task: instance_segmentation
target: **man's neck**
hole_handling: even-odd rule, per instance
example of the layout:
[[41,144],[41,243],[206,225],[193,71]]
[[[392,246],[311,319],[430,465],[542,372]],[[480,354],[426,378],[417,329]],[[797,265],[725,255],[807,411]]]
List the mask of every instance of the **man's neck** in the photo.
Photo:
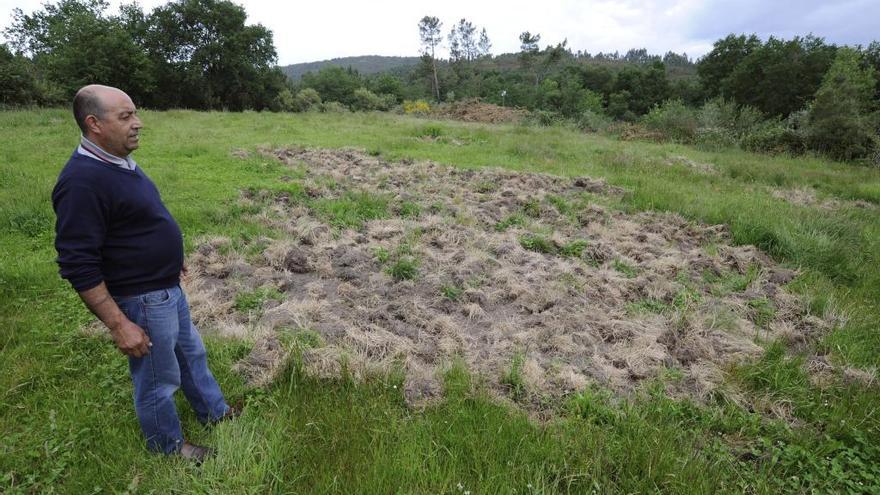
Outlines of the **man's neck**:
[[134,170],[136,166],[136,162],[128,155],[120,157],[108,152],[103,148],[82,134],[80,148],[95,158],[108,163],[116,165],[129,170]]

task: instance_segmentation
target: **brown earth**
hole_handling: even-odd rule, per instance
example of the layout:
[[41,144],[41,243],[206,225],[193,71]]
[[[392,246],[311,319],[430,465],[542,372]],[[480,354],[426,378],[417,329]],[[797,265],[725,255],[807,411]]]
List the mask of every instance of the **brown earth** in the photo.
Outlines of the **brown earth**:
[[[325,377],[338,374],[344,364],[355,375],[399,367],[405,371],[405,397],[414,403],[439,395],[442,371],[459,359],[500,395],[509,395],[521,379],[527,404],[579,390],[594,382],[624,393],[667,369],[678,369],[683,378],[670,387],[671,393],[701,398],[718,386],[730,364],[761,355],[761,340],[782,338],[794,346],[807,343],[826,330],[830,323],[807,314],[804,303],[784,289],[797,273],[780,267],[753,246],[730,246],[725,226],[696,224],[674,214],[656,212],[629,214],[604,206],[626,192],[589,177],[568,178],[491,169],[465,170],[428,162],[387,162],[354,150],[286,149],[263,152],[307,173],[302,185],[310,198],[336,199],[353,190],[388,199],[389,218],[371,219],[360,229],[332,227],[316,210],[282,192],[242,192],[241,203],[262,207],[253,219],[286,234],[276,239],[262,238],[236,250],[227,238],[206,238],[188,260],[191,274],[187,286],[194,318],[205,331],[256,339],[254,351],[237,366],[253,384],[268,383],[288,356],[283,337],[308,330],[320,336],[321,344],[304,350],[306,368]],[[243,312],[235,310],[236,294],[262,287],[278,290],[282,300],[267,299],[257,311]],[[417,260],[417,275],[411,280],[396,280],[388,271],[397,259]]]
[[436,106],[431,112],[433,117],[452,119],[468,122],[495,123],[509,123],[518,122],[528,115],[528,111],[521,109],[500,106],[488,103],[481,102],[475,99],[469,99]]

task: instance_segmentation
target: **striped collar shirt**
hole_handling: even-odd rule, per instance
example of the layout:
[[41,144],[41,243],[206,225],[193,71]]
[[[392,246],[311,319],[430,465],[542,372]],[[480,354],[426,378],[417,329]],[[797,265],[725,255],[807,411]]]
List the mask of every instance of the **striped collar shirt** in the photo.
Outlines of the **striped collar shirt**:
[[91,158],[108,163],[113,164],[131,171],[135,170],[137,163],[129,156],[122,158],[116,156],[108,153],[84,136],[81,136],[81,142],[77,149],[78,153]]

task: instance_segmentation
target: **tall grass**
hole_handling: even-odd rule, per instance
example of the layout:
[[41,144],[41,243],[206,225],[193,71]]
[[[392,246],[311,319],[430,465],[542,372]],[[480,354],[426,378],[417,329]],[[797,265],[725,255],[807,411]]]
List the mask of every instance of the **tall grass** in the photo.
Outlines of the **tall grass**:
[[[0,112],[0,432],[0,490],[10,493],[90,493],[99,490],[133,493],[547,493],[870,492],[880,460],[876,388],[836,380],[816,385],[803,370],[808,356],[792,356],[775,346],[760,360],[732,370],[729,385],[702,405],[665,397],[662,379],[625,399],[592,388],[549,407],[545,422],[532,420],[518,409],[492,401],[481,391],[480,378],[451,363],[446,376],[446,395],[420,411],[403,404],[400,376],[374,377],[358,385],[346,377],[324,381],[305,375],[296,363],[269,389],[248,389],[230,366],[249,351],[250,342],[206,337],[212,366],[228,396],[247,400],[246,413],[236,421],[205,431],[181,403],[185,430],[192,439],[218,446],[219,456],[201,468],[146,453],[133,412],[125,361],[107,340],[79,331],[91,317],[55,271],[50,192],[58,172],[77,142],[78,131],[65,110]],[[362,147],[387,159],[430,159],[463,167],[499,166],[515,170],[601,177],[629,191],[611,206],[633,211],[654,209],[677,212],[696,221],[728,224],[734,242],[754,244],[803,273],[793,285],[811,297],[813,311],[845,313],[848,323],[823,337],[816,347],[841,366],[879,366],[880,276],[880,172],[812,158],[766,157],[738,151],[706,152],[672,144],[626,143],[562,128],[441,123],[381,114],[298,114],[147,112],[137,161],[158,185],[164,200],[183,228],[188,250],[200,234],[221,234],[237,239],[265,233],[236,202],[241,189],[275,189],[297,194],[302,174],[258,153],[257,149],[284,146]],[[812,188],[822,197],[867,201],[867,208],[845,203],[836,209],[790,204],[771,195],[778,188]],[[327,204],[325,214],[343,224],[387,214],[385,202],[361,211],[357,201],[351,205]],[[711,165],[711,174],[682,166],[680,158]],[[425,128],[441,128],[444,139],[423,139]],[[235,148],[251,151],[244,159],[231,155]]]

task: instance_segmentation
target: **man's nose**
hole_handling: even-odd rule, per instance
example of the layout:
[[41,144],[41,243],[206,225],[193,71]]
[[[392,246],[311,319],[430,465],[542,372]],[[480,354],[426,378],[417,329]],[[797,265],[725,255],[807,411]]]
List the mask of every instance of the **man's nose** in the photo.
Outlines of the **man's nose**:
[[134,117],[133,126],[131,127],[138,129],[142,128],[143,127],[142,122],[139,117],[135,116]]

